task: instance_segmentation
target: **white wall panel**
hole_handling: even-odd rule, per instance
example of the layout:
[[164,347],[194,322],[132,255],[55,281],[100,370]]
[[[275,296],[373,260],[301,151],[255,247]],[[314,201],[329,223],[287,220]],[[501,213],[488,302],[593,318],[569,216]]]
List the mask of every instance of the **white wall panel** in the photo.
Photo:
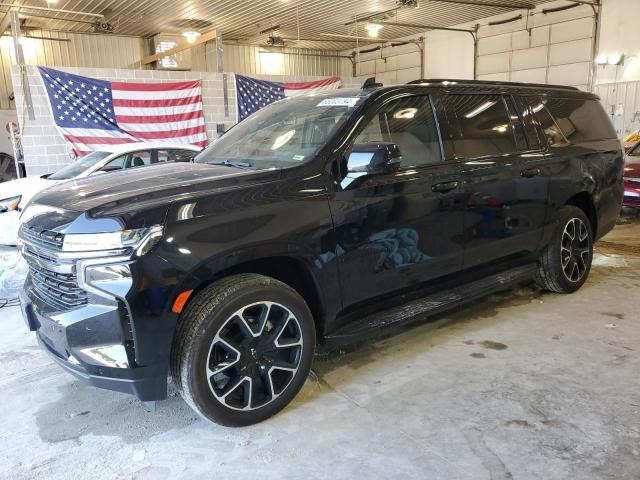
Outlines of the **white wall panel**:
[[480,80],[493,81],[509,81],[509,72],[501,72],[503,73],[486,74],[482,75],[478,75],[478,79]]
[[590,39],[593,33],[594,24],[592,18],[582,18],[574,21],[565,22],[551,26],[551,39],[552,43],[558,43],[581,39]]
[[592,54],[592,43],[591,39],[585,39],[551,45],[549,59],[550,65],[561,65],[582,62],[590,62]]
[[512,55],[511,66],[512,71],[544,67],[547,65],[547,59],[548,51],[547,47],[536,47],[527,49],[514,51]]
[[526,70],[512,71],[510,79],[515,82],[536,83],[546,83],[546,78],[547,70],[545,66],[545,68],[530,69]]
[[504,52],[511,51],[511,33],[508,34],[498,35],[485,38],[480,38],[478,44],[478,51],[479,55],[489,55]]
[[548,70],[548,83],[553,84],[571,85],[576,86],[586,84],[585,79],[589,78],[591,63],[581,63],[565,65],[550,66]]
[[502,72],[506,72],[510,70],[509,66],[510,64],[510,53],[500,53],[498,54],[480,56],[478,64],[478,74],[481,75]]

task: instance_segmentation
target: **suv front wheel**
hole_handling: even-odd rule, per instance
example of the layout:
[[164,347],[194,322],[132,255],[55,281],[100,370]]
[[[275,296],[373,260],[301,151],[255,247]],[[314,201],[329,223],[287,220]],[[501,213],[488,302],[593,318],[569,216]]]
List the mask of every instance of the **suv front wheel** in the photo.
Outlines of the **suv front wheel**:
[[202,290],[188,305],[180,319],[172,350],[171,374],[185,401],[200,415],[219,424],[230,426],[244,426],[262,421],[278,412],[293,399],[304,383],[310,370],[315,344],[315,329],[311,313],[302,297],[286,284],[269,277],[253,274],[240,274],[223,279]]
[[539,286],[547,290],[559,293],[570,293],[579,289],[587,279],[591,267],[593,252],[593,234],[590,222],[583,210],[574,206],[566,206],[559,210],[555,230],[549,243],[544,249],[540,256],[536,281]]

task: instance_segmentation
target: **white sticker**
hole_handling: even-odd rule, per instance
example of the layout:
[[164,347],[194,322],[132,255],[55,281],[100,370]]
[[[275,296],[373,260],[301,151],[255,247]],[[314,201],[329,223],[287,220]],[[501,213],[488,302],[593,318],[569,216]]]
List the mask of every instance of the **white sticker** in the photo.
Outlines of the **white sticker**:
[[342,106],[353,107],[358,101],[361,97],[337,97],[333,98],[328,98],[321,101],[317,106]]

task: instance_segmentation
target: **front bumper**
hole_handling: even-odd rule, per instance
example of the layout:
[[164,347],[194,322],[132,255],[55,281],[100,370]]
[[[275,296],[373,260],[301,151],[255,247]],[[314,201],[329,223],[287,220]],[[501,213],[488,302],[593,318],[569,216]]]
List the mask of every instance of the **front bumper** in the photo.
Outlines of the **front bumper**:
[[[29,329],[35,332],[40,345],[62,367],[72,375],[97,387],[136,395],[141,401],[152,401],[167,398],[167,371],[164,365],[143,366],[136,363],[133,338],[134,329],[129,307],[125,295],[128,289],[124,286],[126,282],[114,282],[111,286],[102,279],[94,283],[102,289],[87,288],[89,301],[84,305],[66,311],[57,311],[38,296],[29,275],[20,296],[23,317]],[[116,291],[109,294],[108,289]]]

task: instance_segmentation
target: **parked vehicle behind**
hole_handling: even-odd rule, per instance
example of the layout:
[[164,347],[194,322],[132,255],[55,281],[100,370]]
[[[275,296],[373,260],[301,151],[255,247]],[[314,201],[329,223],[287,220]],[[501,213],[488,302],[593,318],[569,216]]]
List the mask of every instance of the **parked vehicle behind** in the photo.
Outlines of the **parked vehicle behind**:
[[19,225],[19,219],[21,212],[35,194],[49,187],[64,181],[83,178],[120,170],[145,166],[158,163],[190,161],[202,148],[189,145],[152,142],[141,142],[121,145],[104,145],[101,150],[95,151],[69,164],[52,174],[26,177],[6,182],[0,184],[0,245],[16,245]]
[[425,80],[399,86],[334,91],[282,100],[262,109],[233,128],[195,158],[195,162],[156,166],[152,175],[137,170],[65,183],[38,194],[24,213],[20,236],[30,269],[21,302],[27,324],[53,359],[70,373],[97,386],[135,394],[144,402],[166,398],[169,373],[188,404],[205,418],[226,425],[247,425],[266,419],[288,405],[306,380],[316,348],[332,348],[413,319],[419,314],[431,315],[532,279],[549,291],[571,294],[583,285],[590,272],[593,243],[613,228],[622,200],[623,153],[609,118],[594,95],[568,87],[464,81]]
[[623,206],[631,208],[640,209],[640,142],[639,142],[627,152],[624,170],[624,195]]

